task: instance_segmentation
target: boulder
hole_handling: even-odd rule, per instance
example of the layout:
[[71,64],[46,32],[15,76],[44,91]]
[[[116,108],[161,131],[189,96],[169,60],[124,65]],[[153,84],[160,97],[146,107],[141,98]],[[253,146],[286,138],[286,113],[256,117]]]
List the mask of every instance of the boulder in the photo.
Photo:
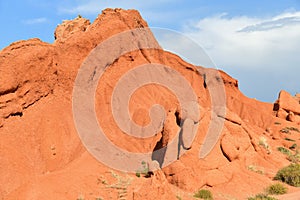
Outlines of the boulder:
[[283,90],[282,90],[279,95],[278,101],[279,107],[280,108],[285,110],[289,112],[290,111],[291,111],[295,114],[300,114],[300,106],[299,102],[296,98],[292,96],[287,92]]

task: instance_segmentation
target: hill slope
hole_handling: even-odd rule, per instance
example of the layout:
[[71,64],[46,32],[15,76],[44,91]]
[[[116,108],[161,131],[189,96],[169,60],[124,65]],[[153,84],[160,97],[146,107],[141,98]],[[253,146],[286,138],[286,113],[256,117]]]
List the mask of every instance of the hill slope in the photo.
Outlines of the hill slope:
[[[116,146],[130,152],[153,152],[170,144],[182,127],[177,123],[185,117],[176,96],[165,87],[154,84],[149,84],[139,88],[131,97],[128,108],[133,121],[140,125],[146,125],[151,121],[148,112],[153,104],[161,104],[167,112],[163,126],[150,138],[137,138],[127,135],[117,125],[111,110],[111,99],[115,86],[125,73],[143,64],[158,63],[168,66],[179,73],[188,81],[196,96],[199,104],[199,119],[194,121],[198,126],[194,141],[185,148],[185,154],[169,165],[158,170],[148,177],[138,177],[133,173],[125,173],[111,168],[96,160],[83,145],[79,137],[74,120],[73,91],[77,73],[86,58],[95,47],[117,33],[134,29],[146,28],[147,24],[136,10],[105,9],[92,24],[82,17],[63,22],[55,31],[55,43],[48,44],[36,39],[16,42],[0,51],[0,153],[0,199],[78,199],[81,195],[85,199],[95,199],[99,197],[106,199],[176,199],[177,195],[185,199],[193,199],[194,192],[203,187],[213,192],[215,199],[244,199],[255,194],[263,192],[266,187],[274,182],[273,178],[278,170],[290,163],[286,156],[277,150],[278,147],[290,148],[294,143],[299,147],[300,111],[299,98],[282,91],[276,104],[263,103],[245,96],[238,90],[238,81],[223,72],[192,65],[173,54],[160,49],[151,33],[147,33],[147,40],[155,43],[158,49],[139,49],[125,54],[112,62],[105,70],[97,85],[95,99],[95,104],[97,119],[106,135]],[[205,158],[199,158],[199,149],[203,148],[204,142],[211,123],[214,118],[212,92],[209,88],[210,84],[224,86],[226,101],[224,115],[216,116],[217,119],[223,119],[222,132],[211,152]],[[212,76],[213,73],[218,73],[222,80]],[[289,192],[296,192],[296,188],[289,187]],[[129,165],[125,160],[119,165]],[[184,143],[191,139],[183,137]],[[295,148],[290,151],[296,153]],[[215,78],[211,81],[208,77]],[[170,70],[167,74],[172,75]]]

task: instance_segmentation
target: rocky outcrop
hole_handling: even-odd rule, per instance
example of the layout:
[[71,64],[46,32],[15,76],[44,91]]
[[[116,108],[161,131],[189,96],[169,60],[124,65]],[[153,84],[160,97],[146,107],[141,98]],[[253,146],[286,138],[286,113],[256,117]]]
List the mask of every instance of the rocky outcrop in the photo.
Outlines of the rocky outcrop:
[[76,33],[77,32],[85,32],[88,27],[89,27],[90,23],[90,21],[81,17],[82,16],[79,16],[73,20],[64,20],[62,24],[58,25],[55,31],[54,36],[56,41],[64,41],[71,36],[71,35]]
[[10,117],[19,116],[19,117],[23,115],[23,111],[44,97],[53,92],[54,87],[57,82],[57,64],[54,58],[55,54],[54,49],[52,46],[37,39],[30,39],[32,40],[16,42],[12,44],[8,47],[1,51],[0,60],[0,70],[1,74],[0,83],[0,122]]
[[279,95],[278,99],[274,104],[274,111],[276,112],[276,116],[280,118],[285,119],[292,122],[300,123],[300,101],[299,94],[296,94],[294,97],[292,96],[287,92],[283,90],[279,93]]

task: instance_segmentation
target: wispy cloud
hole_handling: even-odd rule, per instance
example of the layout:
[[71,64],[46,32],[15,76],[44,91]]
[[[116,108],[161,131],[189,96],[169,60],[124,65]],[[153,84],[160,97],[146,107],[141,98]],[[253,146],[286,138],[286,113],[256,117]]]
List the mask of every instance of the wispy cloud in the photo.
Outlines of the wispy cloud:
[[293,16],[287,16],[279,18],[277,17],[273,19],[266,21],[262,22],[258,24],[248,26],[240,30],[239,32],[249,32],[262,31],[266,31],[268,30],[282,28],[286,26],[293,25],[299,25],[300,23],[300,13],[295,13],[295,15]]
[[47,18],[41,17],[43,18],[38,18],[23,20],[22,23],[28,25],[39,24],[47,22]]
[[193,24],[191,23],[184,28],[185,33],[193,38],[205,48],[215,61],[225,67],[235,67],[251,69],[263,68],[268,69],[276,67],[278,69],[282,69],[287,63],[295,68],[300,68],[295,64],[300,62],[300,57],[297,55],[300,50],[300,17],[300,12],[293,13],[286,13],[269,19],[261,18],[253,18],[245,16],[233,17],[231,18],[224,14],[206,18],[199,21]]

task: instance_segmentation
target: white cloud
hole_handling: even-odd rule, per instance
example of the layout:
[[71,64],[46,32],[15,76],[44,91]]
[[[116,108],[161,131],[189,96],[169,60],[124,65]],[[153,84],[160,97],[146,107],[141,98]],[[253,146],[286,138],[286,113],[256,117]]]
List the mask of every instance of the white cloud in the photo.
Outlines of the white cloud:
[[37,24],[43,23],[47,22],[47,19],[46,18],[33,18],[35,19],[30,19],[24,20],[21,22],[28,25]]
[[[183,28],[183,32],[199,43],[206,51],[217,65],[220,68],[239,79],[242,83],[242,90],[248,95],[269,101],[275,100],[278,90],[285,89],[292,93],[300,92],[300,84],[299,80],[300,68],[300,58],[299,54],[300,50],[300,12],[286,12],[273,17],[265,18],[242,16],[230,17],[226,14],[223,14],[205,18],[195,23],[189,23]],[[247,79],[247,83],[242,81]]]
[[262,31],[266,31],[268,30],[282,28],[286,26],[292,25],[296,25],[300,23],[300,14],[297,13],[293,16],[288,16],[277,18],[279,17],[274,18],[273,20],[267,21],[257,24],[249,26],[246,27],[239,31],[240,32],[249,32]]
[[232,68],[236,67],[251,70],[264,69],[262,70],[273,69],[283,70],[286,65],[295,69],[300,67],[296,66],[300,61],[300,56],[298,56],[300,49],[300,12],[293,13],[285,13],[269,19],[248,17],[244,16],[234,17],[231,18],[224,14],[203,19],[196,23],[191,23],[184,28],[184,33],[190,36],[203,46],[215,62],[225,68]]
[[207,54],[203,47],[202,47],[196,42],[186,35],[171,29],[160,28],[152,27],[151,30],[161,47],[166,51],[168,51],[178,55],[183,59],[186,61],[195,65],[205,66],[211,68],[215,67],[215,65],[208,55]]

